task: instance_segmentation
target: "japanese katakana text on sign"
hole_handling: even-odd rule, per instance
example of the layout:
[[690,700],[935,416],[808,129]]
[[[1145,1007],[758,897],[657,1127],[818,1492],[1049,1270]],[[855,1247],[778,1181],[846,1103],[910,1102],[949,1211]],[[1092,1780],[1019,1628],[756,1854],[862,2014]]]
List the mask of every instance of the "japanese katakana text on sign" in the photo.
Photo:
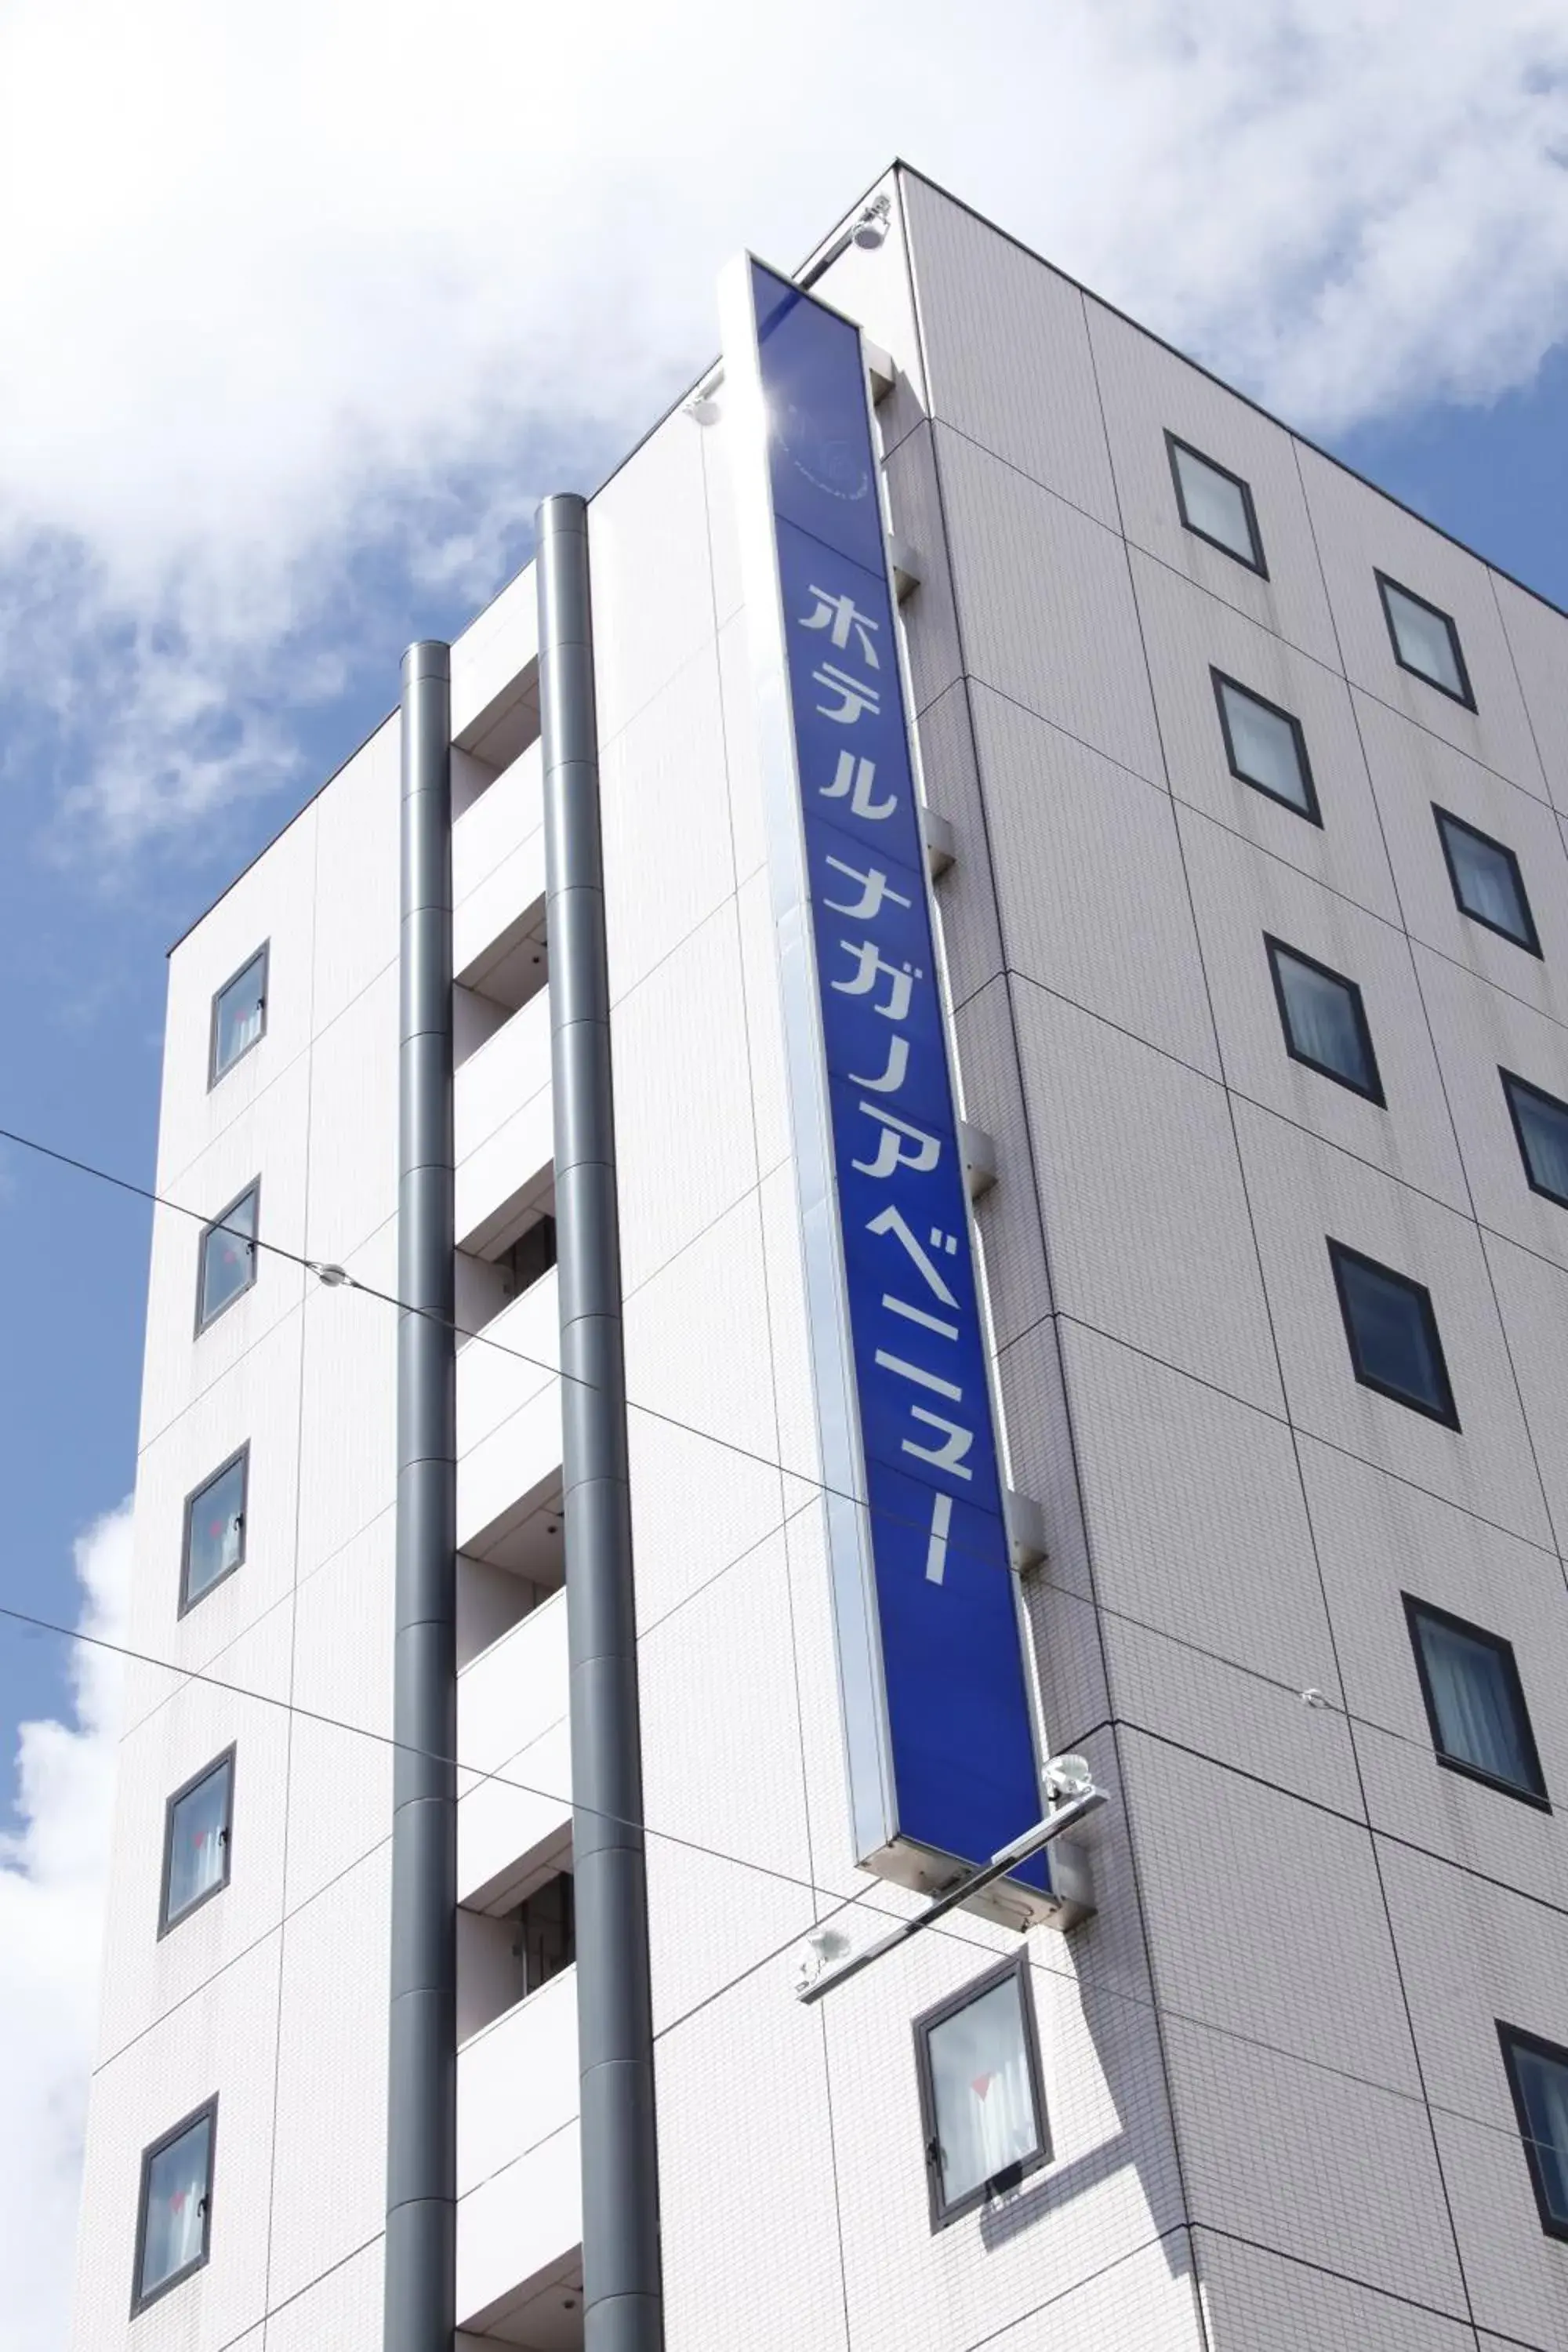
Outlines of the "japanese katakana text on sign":
[[789,870],[802,869],[816,1034],[825,1055],[834,1215],[858,1436],[858,1490],[866,1499],[899,1838],[977,1863],[1039,1817],[1040,1796],[1008,1561],[1000,1470],[928,890],[858,334],[834,313],[752,264],[752,281],[768,431],[768,483],[798,798]]

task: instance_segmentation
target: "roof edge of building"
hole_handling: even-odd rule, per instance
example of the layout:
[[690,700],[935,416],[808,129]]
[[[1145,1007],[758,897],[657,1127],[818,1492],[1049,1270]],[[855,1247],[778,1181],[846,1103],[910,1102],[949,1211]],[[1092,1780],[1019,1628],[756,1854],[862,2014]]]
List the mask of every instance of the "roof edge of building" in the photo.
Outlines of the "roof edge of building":
[[[871,180],[829,231],[816,243],[794,274],[804,274],[889,176],[904,175],[918,181],[1163,350],[1289,435],[1291,438],[1439,536],[1561,618],[1568,620],[1568,609],[1335,454],[1280,415],[1058,265],[918,166],[897,154]],[[390,710],[291,814],[176,938],[165,952],[170,958],[397,712]],[[586,494],[590,500],[605,489],[712,373],[718,357],[703,365]],[[458,634],[467,634],[532,564],[532,555],[498,587]]]

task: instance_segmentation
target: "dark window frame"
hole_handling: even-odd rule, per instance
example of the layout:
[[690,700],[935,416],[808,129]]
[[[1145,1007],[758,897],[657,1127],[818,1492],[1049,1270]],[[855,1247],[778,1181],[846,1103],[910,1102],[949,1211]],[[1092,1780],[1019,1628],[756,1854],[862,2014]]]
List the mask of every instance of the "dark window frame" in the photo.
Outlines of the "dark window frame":
[[[930,2226],[933,2234],[1013,2188],[1053,2161],[1053,2147],[1029,1979],[1030,1962],[1026,1949],[972,1981],[915,2018],[912,2025],[927,2179]],[[1015,2162],[951,2203],[943,2198],[933,2076],[930,2053],[931,2032],[1010,1979],[1016,1983],[1038,2146],[1031,2155]]]
[[[1512,848],[1433,802],[1433,813],[1457,908],[1463,915],[1540,960],[1544,959],[1517,854]],[[1451,826],[1504,857],[1510,867],[1528,936],[1522,937],[1465,904],[1447,829]]]
[[[1190,533],[1266,580],[1269,578],[1250,484],[1243,478],[1166,427],[1164,436],[1181,523]],[[1250,556],[1240,554],[1237,550],[1201,528],[1189,518],[1176,453],[1179,449],[1232,484],[1240,491],[1253,552]]]
[[[132,2319],[205,2265],[210,2258],[212,2210],[215,2194],[216,2161],[219,2097],[216,2092],[142,2149],[131,2308]],[[152,2167],[158,2157],[205,2119],[208,2124],[206,2185],[204,2204],[201,2252],[183,2267],[143,2293],[142,2285],[145,2252]]]
[[1499,1074],[1520,1151],[1522,1168],[1530,1189],[1558,1205],[1568,1209],[1568,1193],[1558,1192],[1538,1180],[1533,1171],[1515,1097],[1515,1089],[1560,1112],[1568,1119],[1568,1103],[1517,1074],[1499,1066]]
[[[1472,712],[1478,710],[1458,627],[1453,616],[1407,586],[1374,566],[1374,575],[1396,666]],[[1446,629],[1463,691],[1458,692],[1406,660],[1401,650],[1389,593],[1392,590],[1441,622]]]
[[[1301,722],[1294,714],[1211,664],[1210,669],[1228,767],[1233,777],[1298,817],[1322,829],[1323,822]],[[1293,737],[1307,801],[1305,808],[1245,772],[1238,766],[1225,696],[1226,688],[1287,724]]]
[[[247,1563],[249,1503],[248,1473],[250,1444],[248,1437],[187,1494],[183,1508],[180,1585],[177,1618],[181,1620]],[[230,1567],[222,1570],[195,1595],[190,1592],[191,1540],[195,1507],[202,1497],[237,1464],[242,1465],[239,1555]]]
[[[269,1004],[270,942],[269,937],[248,954],[222,984],[213,992],[210,1013],[207,1089],[209,1093],[245,1058],[258,1046],[267,1034]],[[256,1037],[220,1070],[217,1065],[219,1011],[220,1001],[259,959],[262,965],[260,997],[263,1021]]]
[[[1387,1108],[1360,984],[1277,936],[1265,932],[1263,938],[1286,1049],[1290,1058],[1382,1108]],[[1277,961],[1282,956],[1288,957],[1336,984],[1347,992],[1357,1036],[1371,1078],[1370,1086],[1362,1085],[1300,1048],[1294,1041],[1286,994]]]
[[[235,1790],[237,1743],[233,1741],[166,1798],[160,1888],[158,1941],[163,1938],[228,1886],[230,1881]],[[221,1877],[171,1918],[168,1908],[174,1817],[178,1805],[209,1779],[226,1767],[228,1773],[227,1806],[222,1836],[223,1869]]]
[[1496,2026],[1515,2115],[1529,2168],[1542,2229],[1546,2235],[1568,2242],[1568,2221],[1552,2212],[1531,2121],[1513,2060],[1515,2050],[1523,2050],[1568,2068],[1568,2050],[1545,2038],[1496,2019]]
[[[195,1336],[199,1338],[256,1286],[258,1270],[261,1181],[259,1173],[242,1187],[222,1212],[202,1227],[197,1244],[196,1267]],[[250,1239],[251,1266],[250,1278],[208,1316],[203,1314],[206,1247],[210,1237],[225,1225],[237,1208],[253,1194],[256,1203]]]
[[[1353,1373],[1357,1382],[1458,1433],[1461,1430],[1430,1291],[1426,1285],[1331,1236],[1326,1236],[1333,1279]],[[1342,1270],[1345,1263],[1355,1263],[1410,1293],[1416,1301],[1433,1353],[1443,1404],[1436,1407],[1363,1370]]]
[[[1436,1760],[1447,1769],[1548,1813],[1552,1812],[1513,1646],[1506,1638],[1405,1591],[1401,1594]],[[1429,1619],[1494,1652],[1502,1662],[1527,1762],[1535,1778],[1532,1787],[1504,1780],[1448,1751],[1444,1746],[1441,1724],[1418,1627],[1421,1618]]]

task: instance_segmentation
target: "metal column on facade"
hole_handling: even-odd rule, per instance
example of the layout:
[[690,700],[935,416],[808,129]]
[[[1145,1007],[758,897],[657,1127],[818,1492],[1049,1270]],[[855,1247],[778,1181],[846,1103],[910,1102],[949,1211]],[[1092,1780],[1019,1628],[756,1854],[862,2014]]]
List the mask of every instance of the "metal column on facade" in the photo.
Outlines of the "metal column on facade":
[[660,2352],[663,2336],[640,1735],[586,501],[574,494],[549,497],[538,510],[539,635],[553,1084],[573,1784],[586,2352]]
[[456,2110],[456,1780],[454,1231],[449,653],[447,645],[425,641],[410,646],[403,664],[399,1233],[395,1748],[384,2352],[449,2352],[455,2322]]

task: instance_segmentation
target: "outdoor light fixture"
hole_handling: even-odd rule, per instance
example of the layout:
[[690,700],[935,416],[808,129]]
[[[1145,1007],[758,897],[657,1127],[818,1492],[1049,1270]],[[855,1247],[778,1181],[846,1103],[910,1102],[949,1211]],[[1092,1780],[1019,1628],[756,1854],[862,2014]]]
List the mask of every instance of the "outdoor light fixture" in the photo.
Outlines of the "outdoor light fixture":
[[350,1284],[351,1278],[342,1265],[332,1263],[312,1263],[310,1268],[323,1286],[331,1287],[341,1286]]
[[884,193],[873,199],[866,207],[853,227],[852,237],[854,244],[863,249],[877,249],[884,241],[888,232],[888,216],[890,209],[889,197]]
[[796,1992],[802,1996],[809,1986],[815,1983],[825,1969],[846,1956],[850,1948],[849,1938],[838,1929],[825,1927],[816,1931],[806,1938],[797,1956]]
[[1107,1795],[1095,1785],[1086,1759],[1066,1753],[1049,1759],[1045,1769],[1045,1784],[1054,1801],[1047,1814],[939,1896],[922,1911],[860,1951],[843,1958],[848,1939],[835,1928],[821,1929],[809,1937],[798,1956],[795,1995],[804,2003],[812,2003],[1028,1860],[1107,1802]]
[[721,420],[721,409],[717,395],[722,383],[722,376],[721,373],[713,376],[700,387],[686,404],[687,412],[699,425],[708,428]]
[[1086,1759],[1078,1754],[1068,1753],[1051,1758],[1046,1766],[1044,1777],[1047,1793],[1055,1802],[1082,1796],[1093,1786],[1092,1769]]

